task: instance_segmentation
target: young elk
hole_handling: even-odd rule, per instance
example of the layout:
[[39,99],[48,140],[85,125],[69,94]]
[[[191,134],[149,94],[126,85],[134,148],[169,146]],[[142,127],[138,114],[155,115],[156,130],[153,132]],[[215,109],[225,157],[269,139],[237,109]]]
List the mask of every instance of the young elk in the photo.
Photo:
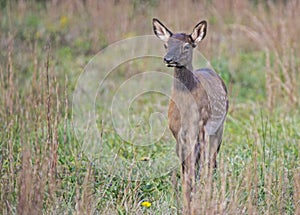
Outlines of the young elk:
[[192,61],[193,50],[199,42],[203,40],[206,34],[207,25],[206,21],[201,21],[196,25],[191,34],[179,33],[173,33],[158,20],[153,18],[153,27],[155,35],[164,42],[167,53],[164,57],[165,64],[169,67],[174,67],[174,80],[171,98],[168,111],[169,127],[173,134],[177,143],[176,147],[177,153],[181,161],[181,174],[184,203],[184,214],[192,214],[194,213],[191,207],[192,198],[195,192],[195,184],[196,178],[200,176],[200,170],[206,160],[210,166],[216,167],[216,157],[219,150],[222,139],[224,123],[228,109],[228,100],[226,87],[219,75],[209,68],[202,68],[197,70],[193,70]]

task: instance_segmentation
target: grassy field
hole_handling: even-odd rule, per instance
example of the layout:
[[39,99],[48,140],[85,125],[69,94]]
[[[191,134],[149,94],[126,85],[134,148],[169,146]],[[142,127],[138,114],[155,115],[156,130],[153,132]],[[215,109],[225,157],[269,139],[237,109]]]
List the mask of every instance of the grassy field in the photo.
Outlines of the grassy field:
[[[168,103],[168,98],[157,93],[143,94],[136,98],[130,106],[130,123],[139,135],[138,143],[132,144],[122,136],[116,126],[127,131],[120,118],[114,122],[109,107],[115,95],[125,97],[141,87],[139,83],[148,77],[137,76],[145,71],[155,71],[164,66],[160,58],[133,59],[117,65],[97,90],[94,107],[97,139],[87,131],[83,137],[79,134],[86,128],[73,119],[88,121],[84,112],[77,112],[77,105],[85,102],[85,90],[99,85],[98,81],[109,71],[101,70],[93,83],[86,82],[86,88],[78,88],[78,83],[85,73],[90,79],[87,69],[102,61],[107,65],[114,65],[116,57],[124,56],[122,52],[111,54],[102,50],[121,40],[144,35],[152,35],[152,18],[157,17],[173,30],[190,32],[199,20],[206,19],[209,23],[207,36],[197,49],[209,60],[213,68],[222,76],[229,90],[230,107],[222,145],[218,158],[219,167],[212,178],[203,178],[200,184],[202,191],[199,196],[198,214],[300,214],[300,114],[299,107],[300,25],[297,14],[300,9],[300,4],[298,0],[262,2],[226,0],[196,1],[119,0],[111,1],[76,0],[58,1],[2,1],[0,3],[0,125],[0,214],[180,214],[182,205],[180,193],[179,164],[175,152],[175,142],[167,128],[158,141],[148,139],[149,122],[159,133],[167,124],[166,118],[162,118],[160,123],[150,121],[161,117],[156,112],[165,113]],[[169,89],[169,84],[158,79],[148,80],[149,88]],[[104,150],[99,152],[99,148],[88,148],[87,141],[99,141]],[[166,68],[162,74],[172,74],[171,70]],[[122,112],[122,104],[115,111]],[[129,80],[131,85],[122,85]],[[77,101],[78,96],[83,99]]]

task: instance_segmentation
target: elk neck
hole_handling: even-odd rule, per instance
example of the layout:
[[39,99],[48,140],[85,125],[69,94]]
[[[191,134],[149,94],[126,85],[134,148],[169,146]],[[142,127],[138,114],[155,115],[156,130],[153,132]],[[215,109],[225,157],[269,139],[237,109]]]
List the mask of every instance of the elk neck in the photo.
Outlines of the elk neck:
[[175,67],[174,70],[174,89],[177,90],[184,91],[188,90],[191,91],[195,88],[197,84],[197,80],[192,71],[193,71],[192,65],[188,67]]

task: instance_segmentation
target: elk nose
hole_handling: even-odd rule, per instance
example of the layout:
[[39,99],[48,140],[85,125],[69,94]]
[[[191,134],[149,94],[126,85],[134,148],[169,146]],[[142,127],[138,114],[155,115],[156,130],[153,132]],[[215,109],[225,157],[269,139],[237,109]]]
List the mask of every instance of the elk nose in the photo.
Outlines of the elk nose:
[[173,58],[169,56],[165,56],[164,58],[164,62],[168,64],[172,62],[173,60]]

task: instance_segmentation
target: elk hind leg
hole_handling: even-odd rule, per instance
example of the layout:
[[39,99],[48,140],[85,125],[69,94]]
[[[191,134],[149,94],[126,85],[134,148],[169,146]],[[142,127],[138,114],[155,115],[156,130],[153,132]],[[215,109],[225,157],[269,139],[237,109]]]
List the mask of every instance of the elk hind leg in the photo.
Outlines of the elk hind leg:
[[209,165],[213,167],[215,170],[217,167],[217,155],[219,151],[221,145],[223,132],[223,126],[224,128],[223,124],[217,131],[215,135],[210,135],[209,138],[210,151],[209,154]]

